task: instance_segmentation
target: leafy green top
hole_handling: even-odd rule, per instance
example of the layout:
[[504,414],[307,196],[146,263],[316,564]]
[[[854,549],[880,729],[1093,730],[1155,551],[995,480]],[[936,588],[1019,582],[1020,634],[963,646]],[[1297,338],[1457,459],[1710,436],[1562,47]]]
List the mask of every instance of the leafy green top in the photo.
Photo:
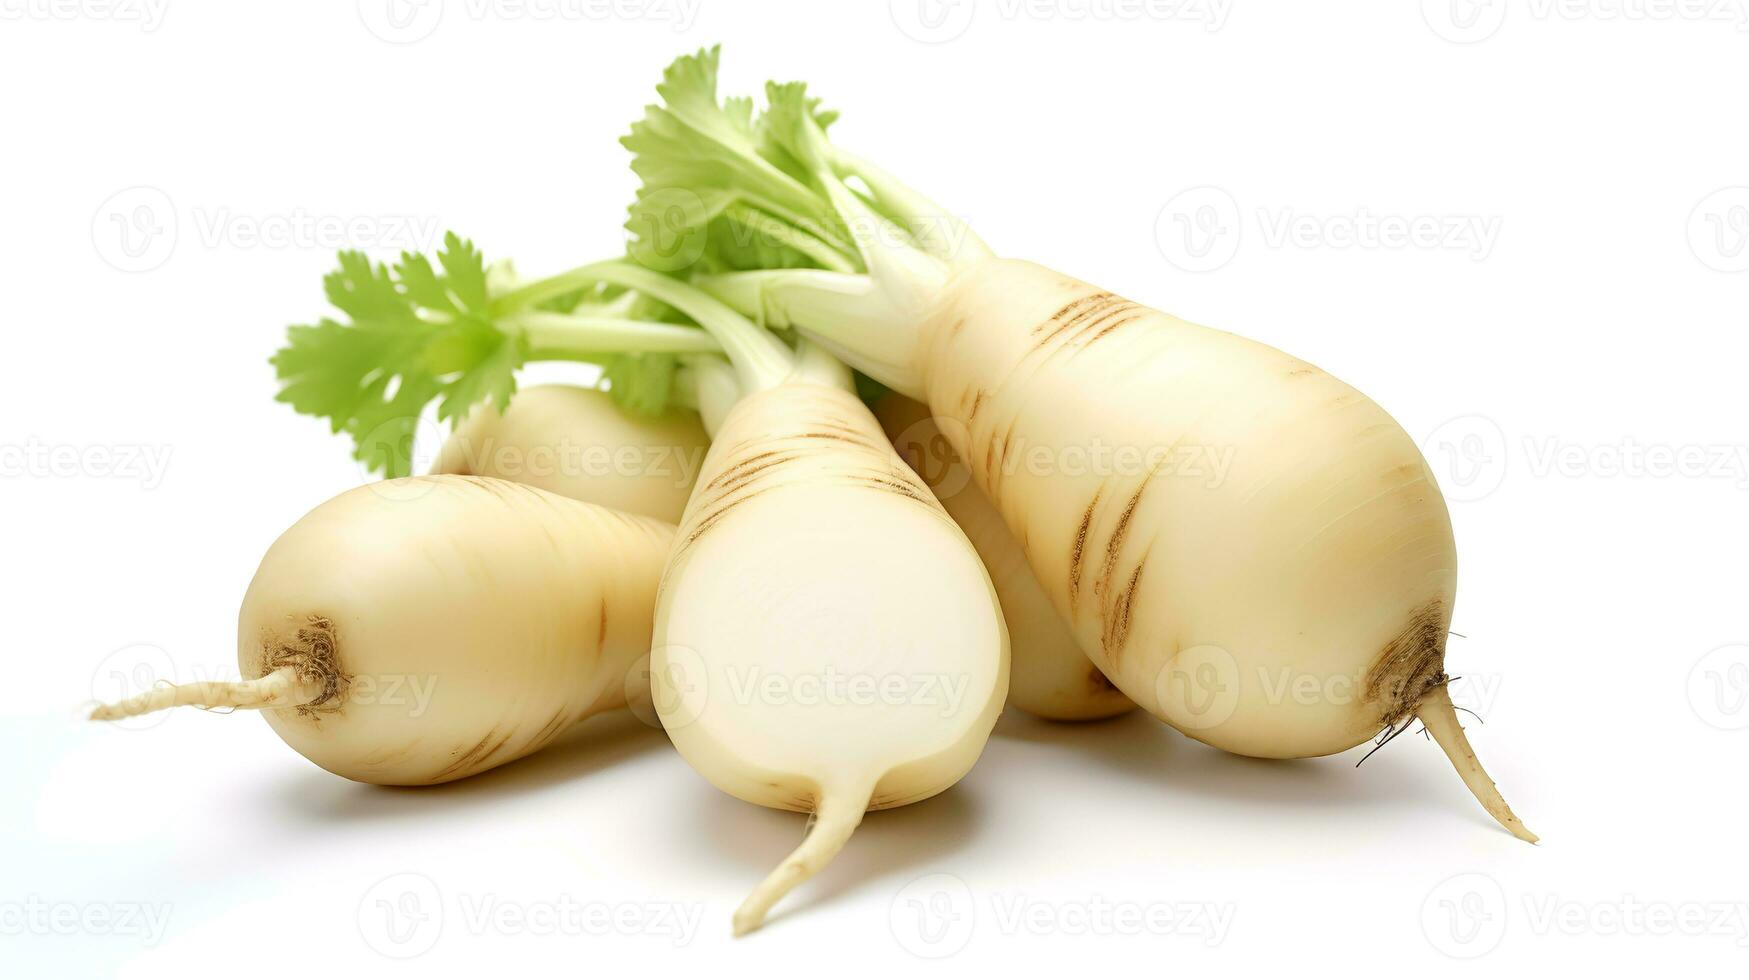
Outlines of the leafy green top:
[[355,440],[355,458],[391,477],[410,474],[413,437],[422,408],[439,397],[439,419],[459,419],[477,402],[492,401],[502,408],[515,390],[514,372],[524,363],[528,350],[521,336],[507,335],[493,324],[483,255],[470,243],[449,232],[435,267],[424,255],[407,253],[397,265],[375,264],[359,251],[340,252],[338,268],[323,279],[328,300],[347,320],[324,318],[314,325],[289,327],[287,344],[270,359],[283,386],[277,397],[301,413],[327,418],[335,432],[346,431]]
[[617,402],[634,412],[658,413],[669,405],[680,354],[720,350],[716,340],[657,301],[571,273],[510,289],[508,265],[490,267],[473,244],[449,232],[435,263],[422,254],[404,253],[396,264],[377,264],[355,250],[339,253],[338,268],[323,279],[328,301],[345,316],[289,328],[287,344],[270,359],[283,386],[276,397],[302,413],[327,419],[333,431],[351,435],[358,460],[390,477],[411,475],[414,438],[421,412],[435,400],[439,421],[458,421],[478,405],[506,408],[515,390],[515,374],[528,360],[577,360],[598,364]]
[[662,103],[650,106],[621,143],[634,155],[632,168],[642,181],[627,221],[632,257],[647,267],[672,274],[779,268],[820,268],[850,272],[863,271],[856,245],[819,179],[825,130],[836,118],[835,112],[823,111],[801,83],[767,84],[768,108],[755,119],[751,98],[717,99],[718,48],[710,48],[672,62],[657,88]]

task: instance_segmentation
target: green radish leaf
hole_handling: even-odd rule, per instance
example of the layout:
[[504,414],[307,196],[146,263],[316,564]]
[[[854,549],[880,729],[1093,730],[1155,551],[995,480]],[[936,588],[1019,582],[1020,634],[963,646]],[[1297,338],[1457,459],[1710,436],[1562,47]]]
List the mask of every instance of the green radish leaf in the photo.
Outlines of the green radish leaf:
[[374,263],[357,251],[340,252],[337,269],[323,280],[328,299],[347,319],[323,319],[314,325],[289,327],[286,345],[270,359],[282,386],[277,398],[302,413],[327,419],[335,432],[345,431],[354,439],[356,459],[389,477],[411,475],[414,434],[423,408],[438,398],[440,419],[459,419],[474,405],[487,400],[503,408],[515,390],[514,375],[528,354],[520,334],[503,332],[487,315],[488,297],[484,259],[472,244],[450,233],[435,265],[423,255],[405,254],[396,266]]
[[[646,107],[644,116],[620,142],[633,154],[632,168],[642,181],[626,223],[633,258],[653,270],[680,275],[699,263],[733,268],[733,250],[747,247],[722,234],[730,229],[716,220],[733,207],[755,210],[786,226],[786,237],[811,241],[815,254],[840,267],[855,262],[856,250],[827,198],[810,180],[762,115],[756,123],[751,99],[733,98],[720,102],[717,97],[718,48],[676,59],[657,88],[661,103]],[[816,104],[808,101],[806,111],[816,111]]]
[[675,373],[679,362],[674,355],[657,353],[615,355],[607,359],[603,371],[603,378],[615,403],[629,413],[648,416],[659,415],[669,408],[672,398]]

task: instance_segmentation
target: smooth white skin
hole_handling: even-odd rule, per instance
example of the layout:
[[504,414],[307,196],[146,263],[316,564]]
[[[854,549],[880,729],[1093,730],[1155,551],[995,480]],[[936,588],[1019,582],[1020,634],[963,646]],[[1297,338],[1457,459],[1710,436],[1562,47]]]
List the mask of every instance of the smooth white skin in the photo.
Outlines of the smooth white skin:
[[[568,499],[512,482],[475,477],[429,476],[379,482],[349,491],[316,508],[284,533],[267,552],[243,600],[238,629],[239,684],[163,688],[124,704],[102,708],[93,717],[114,718],[184,703],[258,708],[286,743],[317,765],[352,780],[389,785],[427,785],[459,779],[526,756],[591,714],[622,706],[643,682],[639,662],[648,650],[657,581],[674,533],[672,525]],[[323,642],[332,648],[334,669],[323,669],[311,653]]]
[[[1103,719],[1134,710],[1136,705],[1111,685],[1086,656],[1040,586],[1013,537],[940,434],[925,405],[890,393],[873,410],[901,458],[924,480],[979,553],[996,589],[1010,636],[1012,657],[1009,703],[1044,718],[1068,721]],[[507,414],[485,413],[470,418],[445,447],[438,472],[465,472],[465,447],[490,446],[496,458],[514,461],[538,457],[540,448],[569,442],[617,450],[608,439],[632,439],[631,446],[653,446],[664,458],[686,450],[673,444],[674,412],[648,425],[615,409],[604,392],[561,385],[524,389]],[[583,501],[610,505],[638,486],[593,474],[564,473],[541,482],[541,488]],[[518,414],[523,399],[537,399],[536,410]],[[706,449],[700,448],[692,464],[695,472]],[[679,521],[682,507],[676,507],[673,519]]]
[[898,452],[925,481],[979,553],[995,587],[1010,634],[1012,662],[1009,703],[1035,715],[1054,720],[1081,721],[1112,717],[1136,709],[1135,703],[1114,687],[1081,650],[1075,637],[1036,578],[1020,546],[992,504],[972,482],[969,471],[945,439],[926,405],[890,392],[875,405],[874,412]]
[[638,417],[620,410],[606,391],[565,385],[545,385],[521,389],[504,412],[484,403],[471,413],[446,441],[433,468],[434,473],[484,476],[512,480],[565,496],[672,523],[680,520],[710,441],[696,413],[677,409],[655,417]]
[[776,326],[793,326],[902,393],[923,399],[1026,554],[1034,573],[1086,653],[1129,698],[1190,736],[1236,753],[1279,758],[1333,755],[1419,717],[1489,813],[1516,837],[1536,840],[1510,810],[1474,756],[1445,689],[1444,652],[1456,589],[1456,547],[1442,495],[1412,439],[1377,404],[1316,367],[1261,344],[1156,312],[1035,264],[980,255],[922,272],[897,267],[931,260],[918,251],[871,248],[871,277],[784,271],[716,277],[712,293]]
[[[1008,640],[996,597],[981,562],[957,527],[890,447],[870,413],[852,394],[832,387],[794,382],[750,394],[725,419],[677,537],[658,601],[651,674],[658,713],[676,747],[694,768],[724,791],[762,806],[816,813],[809,836],[735,914],[737,933],[757,927],[775,901],[829,860],[848,838],[865,812],[931,797],[955,783],[976,761],[1000,711],[1008,683]],[[843,682],[836,697],[826,691],[834,677]]]
[[934,413],[958,421],[945,429],[1017,537],[1028,542],[1032,567],[1089,655],[1130,698],[1191,736],[1236,753],[1266,757],[1320,757],[1370,740],[1402,707],[1373,686],[1368,677],[1406,631],[1437,644],[1424,653],[1439,661],[1456,591],[1456,549],[1444,501],[1414,441],[1373,401],[1319,369],[1272,348],[1110,297],[1102,290],[1029,263],[999,259],[970,266],[953,284],[933,323],[924,377]]

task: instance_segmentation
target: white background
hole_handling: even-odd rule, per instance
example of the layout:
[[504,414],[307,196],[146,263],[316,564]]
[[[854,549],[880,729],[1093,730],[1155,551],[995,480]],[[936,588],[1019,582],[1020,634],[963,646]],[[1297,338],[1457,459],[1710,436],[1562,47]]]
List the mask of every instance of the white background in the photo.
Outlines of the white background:
[[[1583,2],[1071,4],[629,1],[620,7],[427,0],[426,5],[0,0],[0,83],[4,83],[0,256],[7,306],[0,366],[6,682],[0,685],[0,971],[13,977],[257,975],[625,975],[688,960],[699,970],[1092,972],[1105,963],[1190,975],[1310,969],[1437,978],[1480,966],[1726,975],[1748,962],[1749,646],[1746,569],[1749,254],[1749,43],[1740,3]],[[343,243],[389,254],[450,226],[535,274],[615,252],[632,178],[617,142],[676,53],[720,40],[729,92],[800,77],[846,113],[836,136],[968,217],[992,246],[1310,359],[1371,394],[1423,442],[1451,500],[1464,569],[1450,657],[1480,754],[1542,845],[1520,844],[1488,821],[1430,742],[1408,735],[1356,770],[1361,751],[1293,764],[1226,757],[1141,716],[1074,728],[1005,715],[978,768],[944,796],[869,819],[843,854],[756,936],[730,941],[728,913],[800,836],[804,820],[719,794],[635,718],[603,718],[545,754],[454,786],[415,792],[351,784],[305,763],[255,718],[183,711],[141,731],[81,722],[81,708],[138,663],[186,676],[232,673],[236,605],[265,546],[305,510],[361,479],[344,442],[274,401],[268,358],[287,324],[322,314],[319,278]],[[538,914],[568,900],[610,908],[618,924],[603,933],[481,925],[480,909]],[[1110,909],[1179,913],[1169,929],[1114,929]],[[102,920],[146,907],[169,915],[161,935]],[[1439,231],[1421,242],[1366,237],[1413,221]],[[389,936],[381,900],[415,915]]]

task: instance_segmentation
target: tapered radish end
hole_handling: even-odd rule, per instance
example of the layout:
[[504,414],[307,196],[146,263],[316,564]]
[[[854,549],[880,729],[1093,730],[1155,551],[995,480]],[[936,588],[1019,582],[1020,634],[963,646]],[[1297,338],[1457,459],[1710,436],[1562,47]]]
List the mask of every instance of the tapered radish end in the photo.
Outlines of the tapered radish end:
[[1459,722],[1444,682],[1427,691],[1417,708],[1417,715],[1453,764],[1472,793],[1494,819],[1517,838],[1534,844],[1540,841],[1512,811],[1494,783],[1480,764]]
[[122,703],[100,705],[92,709],[88,716],[88,720],[97,721],[113,721],[132,716],[141,712],[128,711]]
[[740,937],[763,925],[771,908],[793,889],[810,878],[830,861],[843,847],[862,820],[872,794],[872,786],[855,792],[824,792],[801,845],[759,885],[734,913],[732,921],[733,936]]
[[276,707],[293,707],[308,703],[323,694],[323,683],[300,677],[295,668],[282,667],[260,678],[237,682],[205,682],[180,685],[163,684],[132,698],[98,706],[91,711],[89,718],[94,721],[114,721],[180,706],[197,706],[208,708],[258,709]]
[[764,923],[765,911],[749,909],[745,904],[734,912],[732,923],[732,933],[734,937],[738,938],[759,928]]

